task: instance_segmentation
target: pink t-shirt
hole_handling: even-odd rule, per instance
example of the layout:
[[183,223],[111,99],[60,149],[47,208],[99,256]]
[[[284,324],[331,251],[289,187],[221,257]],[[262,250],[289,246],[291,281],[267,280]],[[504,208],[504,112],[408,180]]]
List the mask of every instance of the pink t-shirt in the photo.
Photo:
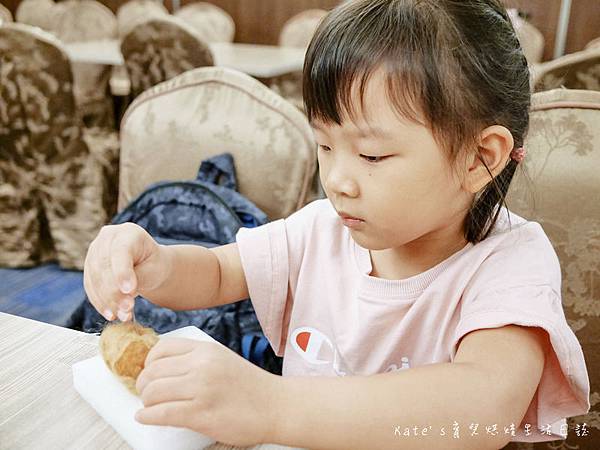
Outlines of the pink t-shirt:
[[[257,228],[238,230],[237,241],[251,299],[259,321],[276,354],[283,357],[283,376],[327,376],[368,375],[454,360],[460,338],[473,330],[499,327],[510,324],[541,327],[549,333],[553,350],[547,357],[540,383],[521,425],[516,426],[514,441],[548,441],[566,437],[567,429],[565,418],[587,413],[589,409],[589,382],[582,349],[575,335],[567,324],[561,302],[561,274],[558,258],[539,223],[527,221],[510,211],[512,230],[508,230],[507,211],[504,207],[491,235],[476,245],[470,244],[429,270],[404,280],[389,280],[370,276],[372,268],[369,251],[356,243],[327,198],[313,202],[285,219],[277,220]],[[500,433],[504,432],[502,423],[497,425]],[[548,435],[548,423],[553,434]],[[525,424],[532,426],[525,432]]]

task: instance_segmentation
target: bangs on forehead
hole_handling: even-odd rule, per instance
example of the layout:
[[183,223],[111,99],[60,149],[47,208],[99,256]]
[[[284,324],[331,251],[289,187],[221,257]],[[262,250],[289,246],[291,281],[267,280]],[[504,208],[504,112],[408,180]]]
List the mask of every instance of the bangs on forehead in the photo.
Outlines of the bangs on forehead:
[[313,92],[315,96],[305,95],[305,101],[308,117],[311,122],[335,123],[339,125],[346,120],[356,121],[360,114],[368,120],[368,111],[365,107],[365,93],[368,85],[377,71],[382,70],[384,74],[385,92],[386,98],[400,119],[405,119],[423,125],[428,123],[424,121],[419,94],[422,90],[417,81],[411,78],[409,74],[389,70],[383,61],[375,61],[372,66],[362,67],[349,61],[347,70],[343,65],[334,65],[321,76],[314,80],[314,89],[307,92]]
[[[307,52],[304,68],[303,89],[306,112],[310,121],[341,124],[346,119],[355,120],[360,112],[364,114],[364,97],[367,84],[379,69],[384,73],[387,98],[400,117],[423,125],[428,124],[429,120],[424,120],[423,107],[425,88],[422,81],[425,77],[421,71],[424,63],[422,53],[417,51],[417,39],[400,31],[404,28],[389,20],[380,20],[391,11],[398,16],[394,19],[403,19],[396,4],[392,11],[393,1],[383,6],[381,2],[371,2],[371,7],[361,2],[341,6],[327,16],[316,32]],[[417,20],[408,8],[406,20]],[[361,9],[353,14],[358,5]]]

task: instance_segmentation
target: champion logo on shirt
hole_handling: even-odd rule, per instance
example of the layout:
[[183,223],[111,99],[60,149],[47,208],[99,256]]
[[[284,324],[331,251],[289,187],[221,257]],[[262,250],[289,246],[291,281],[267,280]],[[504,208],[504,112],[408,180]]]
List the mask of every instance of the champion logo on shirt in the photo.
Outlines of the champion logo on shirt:
[[341,363],[339,353],[327,335],[316,329],[311,327],[301,327],[294,330],[291,334],[291,344],[295,351],[306,361],[311,364],[322,365],[331,365],[334,372],[339,376],[344,376],[353,374]]
[[[320,365],[331,365],[334,372],[339,376],[353,375],[345,363],[343,364],[341,356],[327,335],[317,329],[310,327],[300,327],[293,330],[291,334],[291,344],[295,351],[306,361],[311,364]],[[386,370],[386,372],[408,369],[410,366],[408,357],[402,357],[400,368],[395,364],[391,364]]]
[[401,365],[399,368],[396,364],[392,364],[384,371],[387,372],[391,372],[400,370],[404,370],[410,368],[409,360],[408,357],[404,356],[401,359]]
[[294,330],[291,335],[293,347],[296,351],[303,359],[312,364],[331,364],[335,357],[336,350],[331,341],[325,334],[314,328],[308,327],[301,327]]

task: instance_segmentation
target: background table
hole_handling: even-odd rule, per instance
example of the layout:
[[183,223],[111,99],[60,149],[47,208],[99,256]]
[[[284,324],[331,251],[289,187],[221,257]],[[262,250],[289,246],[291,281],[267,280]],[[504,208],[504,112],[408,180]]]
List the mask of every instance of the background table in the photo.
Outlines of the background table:
[[[129,445],[80,397],[73,387],[71,366],[75,362],[92,357],[98,353],[98,336],[55,326],[7,314],[0,313],[0,450],[35,449],[76,449],[97,450],[130,449]],[[288,450],[292,448],[271,444],[249,447],[253,450]],[[211,446],[210,450],[241,449],[218,443]]]
[[[230,43],[211,43],[210,48],[215,59],[215,65],[235,69],[257,78],[270,78],[296,71],[301,71],[304,63],[305,50],[296,48],[265,45]],[[123,65],[124,61],[120,49],[120,42],[116,40],[93,41],[64,44],[64,48],[72,62],[103,64],[117,66]]]

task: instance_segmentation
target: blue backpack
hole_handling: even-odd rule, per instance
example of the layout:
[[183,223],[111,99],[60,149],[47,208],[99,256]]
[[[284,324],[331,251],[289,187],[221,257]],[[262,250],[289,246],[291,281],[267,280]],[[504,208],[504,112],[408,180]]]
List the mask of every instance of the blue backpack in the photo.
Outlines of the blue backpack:
[[[211,247],[234,242],[237,231],[242,227],[256,227],[267,222],[266,214],[238,192],[233,159],[231,155],[226,153],[202,161],[196,181],[170,181],[153,184],[112,219],[112,224],[132,222],[142,226],[159,244],[190,244]],[[255,364],[275,374],[281,374],[282,358],[276,356],[261,329],[250,299],[202,310],[175,311],[155,305],[139,295],[134,308],[135,319],[141,324],[152,328],[160,334],[189,325],[197,326],[212,337]],[[67,327],[90,333],[100,333],[107,322],[95,309],[86,298],[70,318]]]

